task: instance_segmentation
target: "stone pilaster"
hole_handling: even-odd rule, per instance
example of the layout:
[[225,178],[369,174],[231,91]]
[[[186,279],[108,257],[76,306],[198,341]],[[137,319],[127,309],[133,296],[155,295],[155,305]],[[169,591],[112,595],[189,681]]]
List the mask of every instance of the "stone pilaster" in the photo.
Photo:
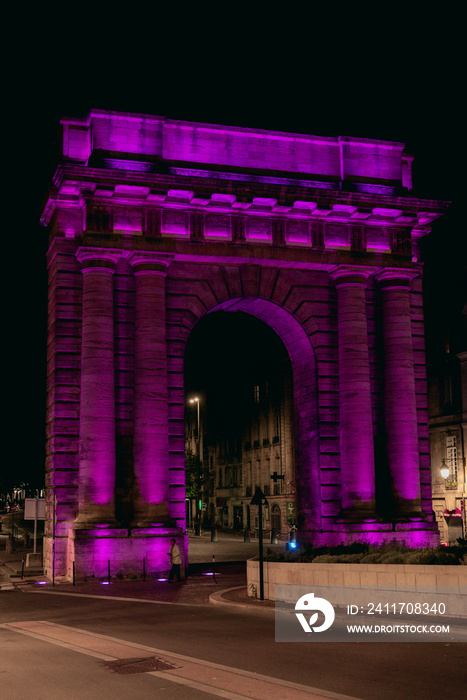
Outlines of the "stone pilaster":
[[246,239],[246,217],[234,215],[230,217],[231,233],[231,238],[233,243],[241,244],[245,243]]
[[75,256],[82,265],[83,281],[82,334],[79,440],[79,511],[76,523],[81,527],[96,525],[113,525],[115,521],[115,391],[114,366],[113,276],[116,262],[121,254],[117,251],[94,248],[80,248]]
[[133,443],[134,467],[136,486],[134,504],[134,524],[141,528],[169,524],[169,471],[167,363],[165,298],[165,284],[166,270],[171,261],[171,256],[135,252],[130,255],[129,260],[134,269],[136,289],[135,330],[135,385]]
[[358,266],[340,265],[330,271],[331,276],[335,280],[338,297],[338,334],[340,433],[342,519],[360,520],[375,519],[375,477],[373,431],[366,303],[365,298],[366,280],[374,272],[373,268],[362,268]]
[[410,309],[410,282],[419,272],[388,267],[375,275],[381,286],[383,311],[384,382],[385,388],[385,421],[387,441],[387,454],[394,498],[396,515],[403,518],[421,516],[419,454],[417,417]]

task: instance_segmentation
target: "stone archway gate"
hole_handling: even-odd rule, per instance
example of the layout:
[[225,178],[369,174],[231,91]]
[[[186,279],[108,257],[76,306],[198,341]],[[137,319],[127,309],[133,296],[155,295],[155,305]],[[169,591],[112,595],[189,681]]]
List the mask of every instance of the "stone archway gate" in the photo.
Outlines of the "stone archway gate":
[[[86,118],[61,122],[63,150],[41,223],[49,226],[49,302],[45,569],[71,579],[73,566],[77,577],[161,571],[168,568],[169,539],[176,538],[187,553],[184,481],[184,406],[183,363],[186,340],[197,321],[209,311],[231,308],[253,314],[270,325],[282,339],[290,355],[293,370],[298,524],[303,537],[330,543],[366,538],[373,541],[398,538],[420,543],[437,541],[432,521],[421,275],[417,244],[446,205],[411,196],[411,161],[402,144],[361,139],[320,137],[175,121],[157,117],[95,111]],[[378,492],[378,480],[387,486]]]

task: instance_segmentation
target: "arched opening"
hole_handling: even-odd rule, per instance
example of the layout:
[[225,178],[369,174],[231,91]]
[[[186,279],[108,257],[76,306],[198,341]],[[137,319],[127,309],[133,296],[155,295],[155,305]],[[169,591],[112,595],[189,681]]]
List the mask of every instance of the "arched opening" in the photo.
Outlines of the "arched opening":
[[[296,319],[275,304],[256,298],[244,298],[229,301],[207,312],[194,327],[187,342],[185,355],[186,449],[199,458],[199,478],[194,490],[198,504],[192,497],[188,510],[188,527],[199,517],[205,524],[232,529],[254,528],[256,524],[255,507],[250,505],[256,486],[280,504],[278,533],[287,534],[288,522],[280,514],[293,511],[302,530],[314,530],[320,520],[315,361],[309,338]],[[272,529],[271,511],[267,511],[266,529]],[[187,474],[187,482],[194,476]]]
[[281,510],[278,504],[274,503],[271,508],[271,527],[274,532],[277,533],[281,532],[282,527],[281,514]]

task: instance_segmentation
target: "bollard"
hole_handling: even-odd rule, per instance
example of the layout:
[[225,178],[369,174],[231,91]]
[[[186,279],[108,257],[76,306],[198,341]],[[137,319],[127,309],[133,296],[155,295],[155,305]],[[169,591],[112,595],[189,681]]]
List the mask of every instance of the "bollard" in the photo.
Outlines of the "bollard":
[[290,531],[289,538],[289,542],[287,548],[287,549],[292,550],[298,549],[297,548],[296,531],[296,527],[292,526]]
[[108,582],[110,585],[110,560],[108,560]]
[[250,532],[248,528],[244,530],[244,542],[249,543],[250,541]]
[[73,561],[72,564],[72,574],[73,586],[75,586],[75,561]]
[[143,580],[145,583],[146,579],[146,560],[147,559],[143,558]]
[[276,544],[278,543],[277,534],[274,528],[272,528],[271,531],[271,544]]
[[22,560],[22,564],[21,577],[22,580],[24,577],[24,569],[25,561],[23,556]]
[[212,542],[216,542],[218,541],[217,536],[217,528],[215,527],[214,526],[211,530],[211,540]]

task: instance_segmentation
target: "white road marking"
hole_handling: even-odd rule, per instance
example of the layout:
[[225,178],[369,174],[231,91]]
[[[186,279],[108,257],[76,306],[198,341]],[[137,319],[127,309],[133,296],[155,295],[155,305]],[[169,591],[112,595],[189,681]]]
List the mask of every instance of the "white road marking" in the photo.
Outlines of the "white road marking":
[[83,598],[88,598],[102,600],[107,600],[142,603],[147,603],[152,604],[191,607],[206,607],[209,603],[197,603],[199,604],[176,602],[164,601],[148,599],[135,598],[116,596],[93,594],[88,594],[69,592],[62,592],[50,590],[32,589],[26,591],[29,593],[34,593],[44,595],[53,595]]

